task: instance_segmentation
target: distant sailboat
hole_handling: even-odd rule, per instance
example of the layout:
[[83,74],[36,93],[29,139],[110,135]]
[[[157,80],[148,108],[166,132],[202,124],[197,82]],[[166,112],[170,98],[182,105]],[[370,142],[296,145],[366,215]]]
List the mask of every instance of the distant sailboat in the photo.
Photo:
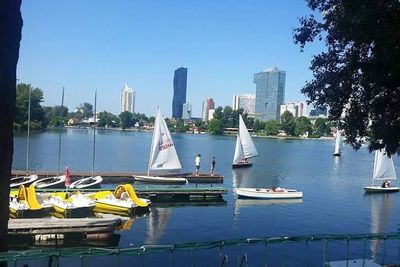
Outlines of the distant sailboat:
[[28,119],[27,124],[28,122],[27,129],[27,134],[26,155],[26,176],[16,177],[12,178],[10,182],[10,188],[14,188],[18,187],[22,185],[28,186],[29,185],[38,179],[38,175],[34,174],[29,175],[29,158],[30,138],[30,121],[31,101],[31,88],[29,85],[28,90]]
[[239,113],[239,131],[237,137],[234,157],[232,167],[235,168],[249,167],[252,166],[252,162],[249,162],[248,159],[259,155],[256,149],[249,133],[243,120],[241,115]]
[[379,185],[375,185],[375,181],[384,181],[397,180],[392,157],[388,157],[384,149],[380,150],[376,150],[375,153],[374,167],[372,181],[372,185],[363,188],[368,193],[391,192],[396,192],[400,190],[400,187],[386,187]]
[[341,142],[341,134],[339,130],[340,129],[337,129],[336,134],[335,144],[335,148],[333,154],[333,156],[341,156],[341,148],[340,150]]
[[150,170],[179,170],[182,168],[171,136],[165,121],[163,117],[159,108],[157,108],[157,112],[156,116],[151,148],[148,166],[147,175],[145,176],[134,176],[135,180],[140,181],[150,182],[173,183],[187,183],[187,179],[179,177],[170,177],[150,176]]
[[104,179],[100,176],[94,176],[94,170],[96,149],[96,136],[97,120],[96,116],[97,108],[97,91],[95,92],[94,113],[94,121],[93,136],[93,140],[92,161],[92,176],[84,178],[77,180],[70,185],[71,190],[72,189],[78,189],[89,188],[100,187],[100,185],[103,180]]

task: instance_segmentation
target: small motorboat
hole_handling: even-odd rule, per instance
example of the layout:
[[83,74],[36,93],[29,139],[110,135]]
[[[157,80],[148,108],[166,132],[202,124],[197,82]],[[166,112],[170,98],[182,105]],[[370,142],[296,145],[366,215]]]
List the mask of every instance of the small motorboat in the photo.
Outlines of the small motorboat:
[[29,186],[32,183],[38,179],[38,175],[33,174],[35,175],[30,175],[17,177],[11,178],[10,188],[16,188],[20,186],[21,185]]
[[103,180],[104,179],[100,176],[90,176],[92,177],[88,177],[80,179],[77,180],[70,185],[69,188],[74,189],[94,188],[98,188]]
[[14,218],[31,217],[41,217],[47,213],[52,212],[53,208],[51,204],[44,201],[35,191],[35,186],[31,185],[27,188],[23,185],[21,185],[18,190],[18,192],[15,196],[10,194],[9,210],[10,208],[10,216]]
[[267,199],[284,199],[297,198],[301,198],[303,197],[303,193],[299,191],[292,189],[287,189],[278,187],[278,188],[273,189],[257,188],[236,188],[235,191],[239,198],[240,197],[248,198]]
[[114,192],[108,191],[102,191],[91,194],[91,198],[95,199],[96,203],[95,212],[105,213],[109,213],[122,215],[126,215],[134,213],[137,214],[141,212],[147,212],[149,209],[150,200],[138,197],[133,187],[129,184],[124,184],[117,187]]
[[40,179],[35,181],[33,184],[35,187],[40,189],[45,188],[64,188],[65,186],[64,182],[65,184],[66,176],[64,175],[60,175],[62,176],[49,177]]

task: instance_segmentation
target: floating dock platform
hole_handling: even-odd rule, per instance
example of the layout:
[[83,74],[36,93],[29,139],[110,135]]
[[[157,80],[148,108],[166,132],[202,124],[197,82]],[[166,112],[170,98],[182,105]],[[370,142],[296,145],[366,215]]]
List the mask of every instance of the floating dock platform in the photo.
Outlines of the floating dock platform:
[[[197,176],[193,173],[173,173],[169,174],[157,174],[158,176],[169,177],[182,177],[187,179],[189,183],[222,183],[224,178],[221,174],[217,174],[212,175],[209,173],[201,173]],[[103,180],[102,184],[103,183],[131,183],[135,181],[133,177],[142,175],[147,175],[147,173],[121,172],[95,172],[93,176],[102,176]],[[71,180],[72,182],[80,178],[92,176],[92,172],[77,172],[71,171]],[[30,174],[36,174],[40,177],[48,177],[57,175],[56,171],[31,171]],[[13,177],[26,175],[26,171],[17,170],[13,170],[12,175]],[[64,171],[58,173],[60,175],[64,175]]]

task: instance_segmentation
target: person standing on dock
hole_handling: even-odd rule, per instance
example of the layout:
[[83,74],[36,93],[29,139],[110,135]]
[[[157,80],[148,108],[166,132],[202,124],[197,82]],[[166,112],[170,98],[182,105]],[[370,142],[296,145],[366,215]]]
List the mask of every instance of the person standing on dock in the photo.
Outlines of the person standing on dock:
[[212,158],[211,165],[211,175],[213,176],[214,175],[214,171],[216,162],[214,155]]
[[200,164],[201,154],[197,154],[197,157],[195,159],[196,172],[196,176],[200,175],[199,174]]

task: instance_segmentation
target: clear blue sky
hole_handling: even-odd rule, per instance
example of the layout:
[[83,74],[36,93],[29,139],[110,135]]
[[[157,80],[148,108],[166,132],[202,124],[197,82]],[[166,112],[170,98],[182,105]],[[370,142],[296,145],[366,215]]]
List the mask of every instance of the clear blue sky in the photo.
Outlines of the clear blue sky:
[[180,66],[188,67],[188,78],[187,101],[193,105],[193,116],[200,117],[202,101],[208,97],[214,98],[217,106],[231,105],[233,93],[255,93],[253,74],[269,67],[276,66],[286,71],[286,101],[305,100],[299,89],[312,77],[308,69],[312,55],[321,50],[321,44],[314,44],[301,53],[299,47],[293,43],[292,30],[298,26],[298,18],[311,13],[303,0],[238,1],[223,1],[168,0],[158,1],[103,0],[69,1],[40,0],[36,1],[23,1],[22,12],[24,22],[18,69],[19,82],[29,83],[44,90],[44,106],[60,105],[62,86],[65,86],[65,104],[72,110],[82,102],[93,103],[94,91],[98,91],[98,110],[119,114],[120,91],[125,81],[136,90],[136,112],[153,115],[158,104],[166,117],[171,116],[173,89],[172,85],[174,70]]

